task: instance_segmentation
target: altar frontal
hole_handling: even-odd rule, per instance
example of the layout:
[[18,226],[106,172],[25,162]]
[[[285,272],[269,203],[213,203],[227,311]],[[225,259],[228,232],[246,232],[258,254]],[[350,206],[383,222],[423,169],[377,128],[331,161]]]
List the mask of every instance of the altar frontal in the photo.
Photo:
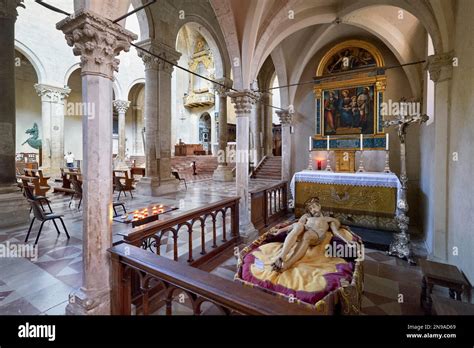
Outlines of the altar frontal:
[[377,228],[396,231],[394,219],[396,211],[397,194],[400,183],[396,175],[391,173],[339,173],[307,170],[295,174],[291,183],[291,188],[295,203],[295,214],[298,218],[304,213],[305,203],[312,198],[318,197],[324,212],[332,214],[343,220],[345,224],[373,228]]

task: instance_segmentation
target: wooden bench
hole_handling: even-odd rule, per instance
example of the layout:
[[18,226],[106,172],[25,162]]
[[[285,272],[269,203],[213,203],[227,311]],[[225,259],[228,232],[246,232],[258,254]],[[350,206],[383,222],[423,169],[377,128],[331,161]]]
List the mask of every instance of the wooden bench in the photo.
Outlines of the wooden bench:
[[25,176],[31,177],[35,177],[39,178],[39,182],[41,186],[50,186],[47,181],[51,178],[49,177],[45,177],[41,169],[29,169],[25,168],[24,171]]
[[72,170],[68,170],[64,168],[60,168],[61,174],[62,186],[60,187],[54,187],[53,192],[58,193],[56,192],[61,192],[67,194],[74,194],[74,190],[71,185],[70,175],[73,174],[78,174],[76,171]]
[[37,196],[46,196],[46,192],[50,190],[50,186],[43,186],[40,184],[40,180],[38,177],[26,176],[20,176],[19,178],[24,182],[28,183],[28,186],[33,188],[34,190],[34,194]]
[[433,314],[438,315],[457,315],[455,316],[464,315],[474,315],[474,304],[458,301],[451,299],[434,295],[432,296],[433,306]]

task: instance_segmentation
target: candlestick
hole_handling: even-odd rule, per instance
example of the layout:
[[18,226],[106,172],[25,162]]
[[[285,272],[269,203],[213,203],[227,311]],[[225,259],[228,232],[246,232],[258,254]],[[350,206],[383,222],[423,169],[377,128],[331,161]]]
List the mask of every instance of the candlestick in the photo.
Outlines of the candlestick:
[[365,172],[365,171],[363,163],[363,150],[361,150],[360,157],[359,167],[357,171],[358,172]]
[[310,135],[309,140],[309,151],[312,151],[312,138]]
[[389,152],[387,149],[385,152],[385,162],[384,173],[391,173],[391,171],[389,165]]
[[386,133],[386,151],[390,150],[389,149],[389,133]]
[[330,149],[330,138],[331,137],[327,136],[327,151],[331,150]]
[[363,136],[364,135],[360,134],[360,151],[363,151]]
[[309,159],[308,166],[307,170],[313,170],[312,152],[310,150],[309,153]]
[[332,169],[330,163],[330,159],[329,157],[330,153],[331,152],[327,151],[327,160],[326,171],[332,172]]

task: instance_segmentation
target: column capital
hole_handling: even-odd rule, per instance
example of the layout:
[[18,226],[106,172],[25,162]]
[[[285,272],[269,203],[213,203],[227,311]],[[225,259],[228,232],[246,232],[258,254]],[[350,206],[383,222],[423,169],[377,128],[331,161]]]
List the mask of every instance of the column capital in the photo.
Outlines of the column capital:
[[120,61],[116,58],[122,51],[129,52],[131,41],[137,39],[137,35],[131,32],[103,17],[93,12],[87,10],[81,9],[69,17],[57,23],[56,28],[64,33],[68,45],[72,47],[74,55],[81,56],[81,62],[82,74],[97,75],[112,79],[114,71],[118,71]]
[[282,109],[284,110],[277,110],[276,113],[278,116],[280,120],[281,125],[284,126],[288,126],[292,124],[293,118],[293,113],[286,109]]
[[432,55],[427,57],[427,61],[425,65],[425,70],[428,70],[430,75],[430,79],[435,82],[439,82],[450,79],[452,78],[453,64],[454,52],[453,51],[449,52]]
[[23,3],[24,0],[0,0],[0,19],[12,19],[16,20],[17,16],[18,16],[17,7],[21,7],[25,8],[25,7]]
[[231,99],[232,102],[235,106],[236,117],[244,116],[250,113],[252,109],[252,105],[255,104],[257,97],[253,91],[247,90],[232,92],[228,92],[227,94]]
[[[155,55],[161,57],[176,65],[182,54],[171,47],[163,43],[156,40],[151,39],[147,39],[138,43],[137,45],[149,51]],[[171,74],[174,68],[174,66],[144,51],[138,49],[138,55],[143,61],[145,65],[145,69],[150,69],[167,72],[167,73]]]
[[71,90],[68,86],[60,87],[43,84],[35,84],[34,87],[37,93],[42,99],[42,101],[56,103],[62,102],[66,98],[68,97]]
[[232,87],[233,85],[233,81],[230,79],[226,77],[223,77],[216,80],[216,82],[218,82],[223,85],[215,85],[215,89],[219,96],[221,97],[225,97]]
[[113,105],[117,112],[122,113],[126,113],[130,105],[130,101],[122,100],[115,100],[114,102],[113,100]]

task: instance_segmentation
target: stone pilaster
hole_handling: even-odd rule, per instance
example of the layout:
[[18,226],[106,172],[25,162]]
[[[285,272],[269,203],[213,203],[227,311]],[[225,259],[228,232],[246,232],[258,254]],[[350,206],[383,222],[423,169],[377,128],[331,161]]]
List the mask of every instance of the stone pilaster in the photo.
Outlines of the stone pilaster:
[[291,161],[291,135],[290,128],[292,124],[293,119],[293,115],[287,110],[278,110],[276,112],[280,120],[281,125],[282,129],[282,180],[290,181]]
[[433,226],[433,242],[431,258],[443,262],[448,261],[448,203],[448,169],[450,156],[448,152],[449,148],[449,132],[448,134],[450,113],[449,109],[450,99],[451,82],[453,71],[453,52],[450,52],[429,56],[425,68],[429,71],[430,77],[435,83],[435,113],[434,118],[435,136],[434,161],[436,164],[436,169],[433,173],[432,191],[433,193],[434,210],[432,214],[434,219]]
[[60,87],[41,84],[35,84],[34,87],[37,93],[41,98],[42,106],[42,168],[44,172],[50,175],[59,175],[61,167],[64,167],[64,112],[65,108],[64,104],[66,99],[71,91],[68,87]]
[[[171,76],[174,66],[146,52],[138,50],[140,56],[144,62],[145,66],[145,103],[144,107],[145,119],[145,145],[146,167],[146,176],[138,183],[137,188],[140,194],[151,196],[156,196],[177,191],[179,184],[171,174]],[[138,44],[152,53],[161,57],[174,64],[176,64],[181,54],[165,44],[149,39]]]
[[257,232],[250,219],[249,192],[249,120],[252,110],[255,106],[256,96],[252,91],[246,90],[243,91],[227,93],[235,107],[237,122],[236,161],[236,184],[237,194],[240,198],[240,205],[239,209],[240,215],[240,234],[247,242],[252,240],[257,236]]
[[24,7],[21,1],[9,0],[0,1],[0,94],[0,207],[0,229],[27,222],[29,218],[29,208],[27,202],[16,185],[16,173],[15,169],[16,163],[16,147],[15,144],[16,133],[15,75],[15,50],[14,46],[15,30],[15,22],[18,14],[17,9],[18,6]]
[[137,36],[95,13],[85,10],[81,10],[58,23],[56,28],[64,32],[68,45],[73,47],[73,53],[81,58],[83,102],[87,104],[86,110],[91,110],[91,114],[83,116],[83,164],[81,169],[83,174],[83,261],[84,267],[82,287],[70,296],[70,302],[65,310],[69,314],[110,314],[110,260],[107,250],[112,244],[112,230],[111,226],[112,216],[112,121],[113,117],[112,102],[112,83],[114,71],[118,71],[119,61],[116,57],[123,51],[128,51],[131,43]]
[[119,134],[118,143],[118,153],[115,168],[120,169],[126,169],[128,168],[125,162],[126,156],[126,140],[125,127],[126,129],[125,116],[127,111],[130,105],[130,101],[120,100],[114,100],[113,105],[118,114],[118,130]]
[[218,165],[217,169],[213,172],[213,180],[218,181],[233,181],[233,175],[231,170],[227,162],[227,143],[228,139],[227,118],[227,93],[232,86],[233,81],[227,78],[223,78],[218,80],[223,86],[217,86],[216,90],[219,97],[219,152],[217,153],[218,161]]

